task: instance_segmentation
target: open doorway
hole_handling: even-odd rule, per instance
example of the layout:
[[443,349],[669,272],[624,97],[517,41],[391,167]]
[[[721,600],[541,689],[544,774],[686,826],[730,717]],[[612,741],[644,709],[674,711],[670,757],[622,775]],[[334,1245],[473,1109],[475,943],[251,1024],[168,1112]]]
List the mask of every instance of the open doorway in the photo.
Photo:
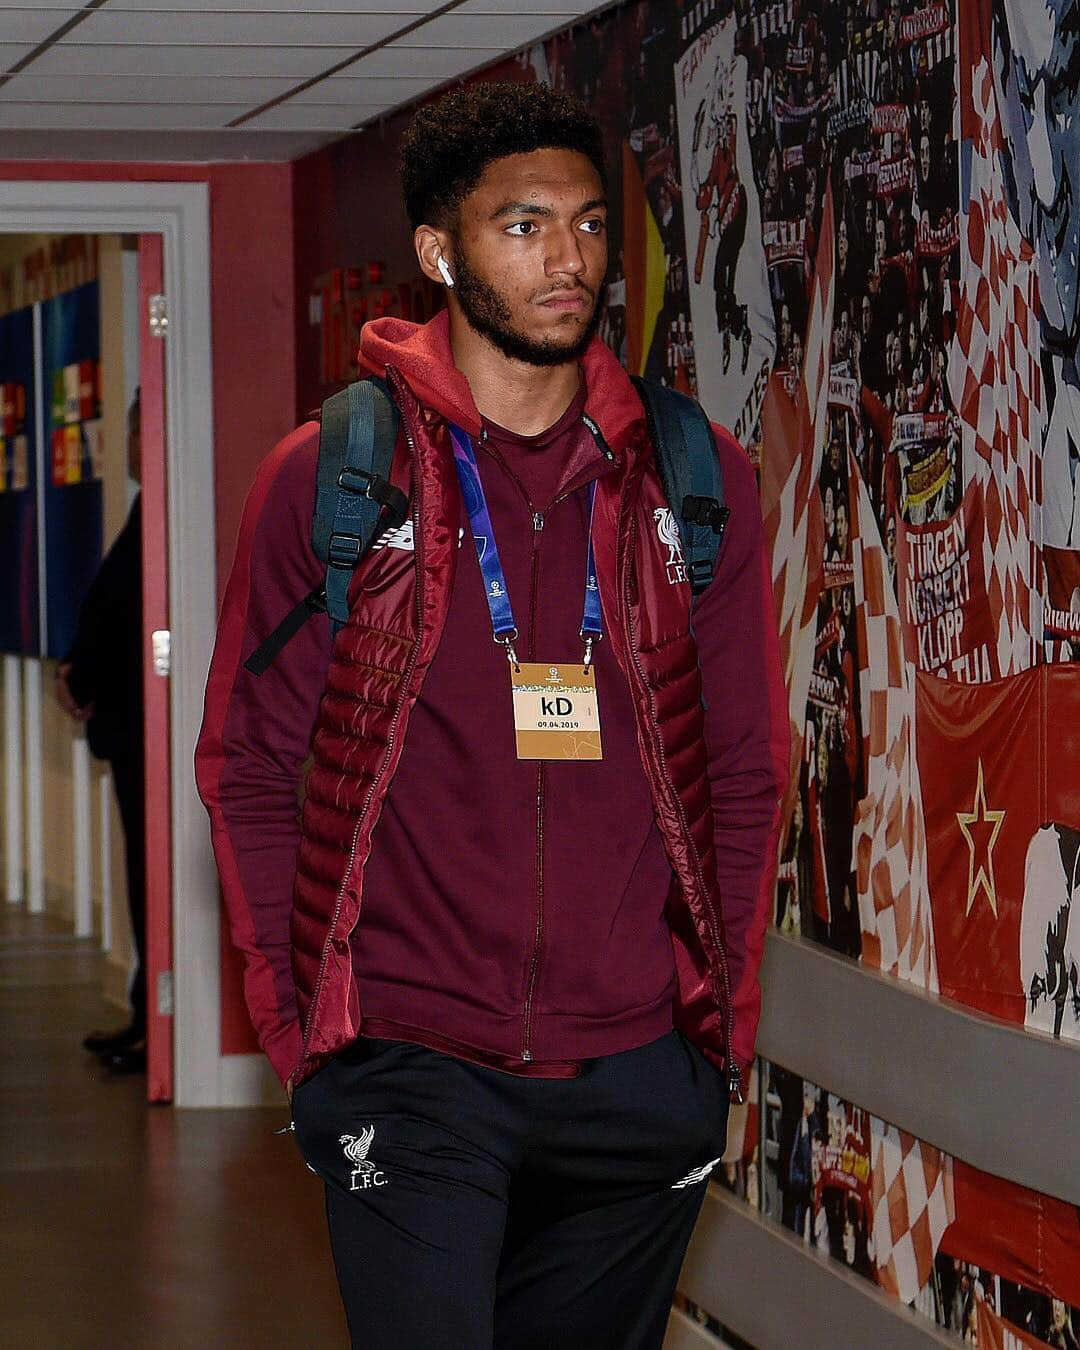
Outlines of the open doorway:
[[[168,878],[168,706],[160,691],[144,680],[145,632],[167,629],[167,516],[164,492],[163,358],[143,322],[147,293],[162,292],[160,236],[5,234],[0,237],[0,624],[4,687],[4,834],[7,946],[29,941],[38,955],[101,952],[99,983],[103,1002],[113,1006],[101,1028],[71,1028],[109,1074],[145,1073],[149,1100],[172,1098],[171,911]],[[148,508],[141,490],[143,436],[150,479]]]
[[[201,715],[202,693],[215,619],[212,407],[209,326],[209,225],[206,187],[200,183],[10,183],[0,210],[0,235],[92,235],[107,254],[115,238],[135,283],[134,311],[141,339],[136,377],[142,389],[144,632],[143,651],[146,704],[147,913],[146,968],[150,1019],[148,1097],[187,1105],[219,1105],[230,1099],[220,1054],[219,929],[217,894],[203,814],[192,784],[190,754]],[[31,781],[21,795],[26,865],[18,867],[5,844],[8,898],[43,907],[46,896],[36,894],[45,870],[31,855],[52,846],[64,823],[46,819],[43,785]],[[101,932],[102,868],[91,856],[76,917],[72,882],[71,928]],[[95,839],[93,806],[78,805],[73,781],[66,833],[86,863],[86,838]],[[18,710],[21,727],[43,715],[47,657],[39,657],[29,699]],[[127,406],[122,389],[110,399],[110,414],[123,420]],[[124,982],[114,974],[109,991],[115,999]]]

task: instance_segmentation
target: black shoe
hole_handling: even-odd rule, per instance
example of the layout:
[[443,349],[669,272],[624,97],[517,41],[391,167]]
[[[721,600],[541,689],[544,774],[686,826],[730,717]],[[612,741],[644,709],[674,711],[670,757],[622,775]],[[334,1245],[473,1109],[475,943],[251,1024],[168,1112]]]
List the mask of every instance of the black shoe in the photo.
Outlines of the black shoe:
[[127,1027],[113,1032],[95,1031],[85,1037],[82,1043],[86,1050],[102,1055],[128,1048],[145,1039],[145,1030],[133,1023]]
[[135,1046],[118,1050],[101,1056],[101,1062],[109,1071],[118,1075],[141,1073],[146,1072],[147,1060],[145,1042]]

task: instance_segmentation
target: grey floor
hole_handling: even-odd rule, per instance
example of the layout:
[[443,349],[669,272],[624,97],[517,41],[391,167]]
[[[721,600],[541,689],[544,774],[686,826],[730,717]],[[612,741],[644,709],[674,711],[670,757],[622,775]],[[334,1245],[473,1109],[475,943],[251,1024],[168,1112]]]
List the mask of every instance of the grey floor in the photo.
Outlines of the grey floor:
[[117,1021],[101,1000],[101,958],[91,943],[73,940],[57,922],[5,906],[0,911],[0,1345],[6,1350],[129,1348],[185,1350],[189,1347],[345,1347],[347,1339],[331,1271],[319,1182],[302,1166],[291,1137],[271,1133],[288,1118],[286,1111],[179,1111],[145,1104],[142,1078],[111,1078],[79,1044],[86,1031]]

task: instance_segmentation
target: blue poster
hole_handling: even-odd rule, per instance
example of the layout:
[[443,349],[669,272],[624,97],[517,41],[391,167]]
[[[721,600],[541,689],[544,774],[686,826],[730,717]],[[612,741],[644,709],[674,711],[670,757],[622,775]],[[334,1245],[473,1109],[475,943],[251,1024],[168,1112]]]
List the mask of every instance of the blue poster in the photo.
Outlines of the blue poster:
[[37,655],[40,647],[37,518],[37,453],[35,415],[35,381],[32,307],[0,317],[0,579],[0,652],[31,656]]
[[67,655],[74,639],[79,609],[102,560],[103,508],[103,456],[100,383],[99,286],[94,281],[42,303],[45,446],[44,518],[46,566],[46,635],[44,655],[60,659]]

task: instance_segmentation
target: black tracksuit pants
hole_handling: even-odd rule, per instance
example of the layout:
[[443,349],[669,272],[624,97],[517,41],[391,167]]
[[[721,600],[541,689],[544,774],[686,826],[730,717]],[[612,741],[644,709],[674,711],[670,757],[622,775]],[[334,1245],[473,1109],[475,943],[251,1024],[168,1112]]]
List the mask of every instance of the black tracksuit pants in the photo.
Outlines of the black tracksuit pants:
[[674,1032],[644,1047],[587,1062],[575,1080],[527,1079],[479,1067],[410,1043],[360,1039],[294,1093],[293,1114],[298,1142],[308,1164],[324,1178],[332,1249],[355,1350],[626,1350],[660,1350],[677,1277],[704,1197],[707,1173],[724,1150],[728,1104],[722,1076],[679,1034]]

